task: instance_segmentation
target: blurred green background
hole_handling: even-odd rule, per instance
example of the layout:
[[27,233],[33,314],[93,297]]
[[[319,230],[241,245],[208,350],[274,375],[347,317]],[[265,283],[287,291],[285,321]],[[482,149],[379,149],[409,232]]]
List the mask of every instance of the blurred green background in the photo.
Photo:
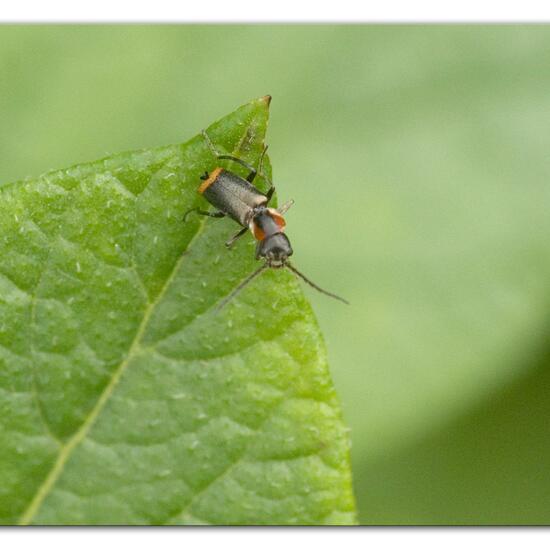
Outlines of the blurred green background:
[[327,341],[333,375],[352,434],[352,458],[360,521],[369,524],[417,524],[550,523],[550,26],[264,26],[0,26],[0,183],[125,150],[180,142],[248,100],[270,93],[273,99],[268,141],[280,200],[297,200],[287,217],[297,265],[317,283],[350,299],[350,308],[308,290]]

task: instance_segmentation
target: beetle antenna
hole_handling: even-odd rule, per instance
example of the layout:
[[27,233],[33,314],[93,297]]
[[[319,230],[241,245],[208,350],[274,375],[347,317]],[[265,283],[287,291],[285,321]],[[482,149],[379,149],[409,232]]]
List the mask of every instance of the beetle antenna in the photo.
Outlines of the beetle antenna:
[[246,286],[266,269],[270,266],[266,263],[252,273],[243,281],[225,298],[220,302],[216,308],[218,312],[231,300]]
[[349,305],[349,302],[345,299],[337,295],[327,291],[321,288],[314,283],[310,280],[293,266],[287,261],[285,264],[285,266],[309,285],[318,291],[326,295],[334,298],[340,301]]

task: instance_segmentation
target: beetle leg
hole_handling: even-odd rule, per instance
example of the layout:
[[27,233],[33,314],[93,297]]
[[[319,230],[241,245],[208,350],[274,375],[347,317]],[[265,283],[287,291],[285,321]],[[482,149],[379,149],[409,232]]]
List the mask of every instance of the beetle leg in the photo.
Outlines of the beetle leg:
[[221,218],[225,216],[226,215],[223,211],[210,212],[202,210],[199,208],[193,208],[191,209],[190,209],[185,213],[183,217],[183,221],[186,222],[188,216],[191,212],[195,212],[198,214],[205,216],[216,218]]
[[240,164],[246,168],[250,171],[248,175],[245,179],[251,184],[255,178],[257,174],[257,170],[249,164],[241,159],[238,158],[231,155],[218,155],[217,159],[226,159]]
[[205,140],[207,145],[213,154],[214,156],[218,157],[220,156],[218,152],[209,137],[205,129],[204,131],[204,128],[201,132]]
[[[257,174],[257,170],[245,161],[232,155],[220,154],[216,149],[205,130],[202,130],[202,134],[209,148],[213,154],[218,159],[222,160],[224,159],[239,163],[250,171],[246,179],[251,184],[255,178]],[[266,147],[264,149],[264,153],[262,153],[262,159],[265,152]]]
[[225,245],[227,248],[231,248],[235,241],[247,232],[248,228],[247,227],[243,227],[226,242]]
[[266,152],[268,148],[268,145],[264,145],[264,147],[259,160],[258,168],[258,172],[263,175],[262,168],[263,170],[263,163]]
[[278,213],[282,215],[286,213],[290,207],[294,204],[294,201],[295,200],[291,199],[278,208],[277,209]]
[[269,146],[265,145],[262,153],[260,158],[258,172],[261,177],[269,184],[269,188],[266,194],[268,201],[270,200],[275,190],[273,183],[267,175],[263,171],[263,164],[264,158],[268,147]]
[[274,185],[270,182],[268,183],[271,183],[271,187],[269,189],[266,194],[267,201],[266,205],[270,201],[275,191],[275,189]]
[[[273,187],[272,183],[271,183],[267,177],[263,172],[263,164],[265,155],[268,148],[268,145],[264,145],[261,155],[259,160],[257,173],[258,173],[265,179],[269,182],[271,187]],[[252,175],[252,172],[247,179],[251,184],[256,174]]]

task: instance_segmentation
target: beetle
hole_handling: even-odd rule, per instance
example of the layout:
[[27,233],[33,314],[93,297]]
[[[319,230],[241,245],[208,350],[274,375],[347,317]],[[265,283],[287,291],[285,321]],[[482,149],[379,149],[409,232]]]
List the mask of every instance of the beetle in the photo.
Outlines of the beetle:
[[[219,304],[218,309],[222,308],[239,292],[266,269],[271,268],[275,269],[286,268],[319,292],[348,304],[344,298],[320,288],[292,265],[288,259],[294,253],[289,240],[284,231],[286,224],[283,216],[295,201],[290,200],[277,209],[268,206],[276,188],[262,171],[263,162],[268,146],[264,146],[257,169],[241,159],[231,155],[219,154],[205,130],[202,134],[209,148],[217,160],[229,160],[239,164],[250,171],[245,179],[231,171],[219,166],[209,173],[205,172],[200,178],[202,182],[197,191],[212,205],[218,209],[214,213],[193,207],[184,214],[184,222],[191,212],[210,217],[217,218],[230,217],[243,227],[225,243],[229,249],[243,235],[250,230],[257,242],[255,256],[257,260],[264,259],[265,263],[246,278]],[[271,185],[265,194],[252,184],[258,173]]]

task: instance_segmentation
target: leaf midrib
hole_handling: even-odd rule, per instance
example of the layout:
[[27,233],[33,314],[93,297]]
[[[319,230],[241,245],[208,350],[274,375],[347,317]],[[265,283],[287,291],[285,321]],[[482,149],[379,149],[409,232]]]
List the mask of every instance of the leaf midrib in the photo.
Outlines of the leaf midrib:
[[22,514],[18,522],[19,525],[29,525],[32,521],[46,498],[62,473],[65,465],[74,451],[87,435],[109,399],[127,367],[139,352],[141,341],[146,331],[150,318],[170,287],[182,264],[187,253],[204,228],[205,219],[201,219],[197,230],[176,262],[157,297],[147,305],[141,322],[126,357],[117,368],[93,408],[80,427],[61,449],[53,466],[26,509]]

